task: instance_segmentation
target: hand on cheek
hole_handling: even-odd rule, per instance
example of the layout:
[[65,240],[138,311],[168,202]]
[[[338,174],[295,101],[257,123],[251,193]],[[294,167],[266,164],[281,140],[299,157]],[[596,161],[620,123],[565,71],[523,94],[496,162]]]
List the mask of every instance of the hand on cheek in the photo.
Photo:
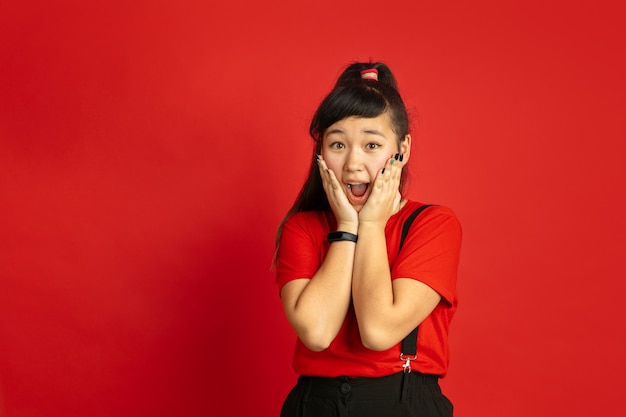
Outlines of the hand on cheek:
[[378,223],[384,226],[391,215],[395,214],[400,209],[401,196],[399,188],[402,171],[404,164],[402,154],[396,154],[387,161],[385,166],[378,173],[372,185],[371,193],[366,203],[363,208],[359,213],[359,222],[365,222]]
[[[327,198],[336,218],[338,227],[345,229],[350,228],[355,229],[358,225],[358,215],[356,211],[350,203],[343,189],[334,172],[328,168],[321,155],[317,155],[317,161],[322,182]],[[353,230],[342,230],[351,232]]]

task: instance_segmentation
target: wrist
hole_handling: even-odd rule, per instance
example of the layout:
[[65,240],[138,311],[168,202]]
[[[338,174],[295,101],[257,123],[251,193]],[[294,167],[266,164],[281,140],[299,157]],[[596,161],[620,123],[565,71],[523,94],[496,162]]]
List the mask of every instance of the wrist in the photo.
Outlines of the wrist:
[[359,226],[358,223],[343,222],[339,222],[337,225],[336,231],[340,231],[354,234],[358,234],[358,230]]
[[347,241],[356,243],[359,237],[355,234],[343,231],[334,231],[336,232],[332,232],[328,233],[327,238],[329,243],[343,241]]
[[379,222],[373,221],[368,221],[364,222],[360,222],[357,232],[358,235],[365,234],[369,235],[370,234],[380,233],[384,233],[386,223]]

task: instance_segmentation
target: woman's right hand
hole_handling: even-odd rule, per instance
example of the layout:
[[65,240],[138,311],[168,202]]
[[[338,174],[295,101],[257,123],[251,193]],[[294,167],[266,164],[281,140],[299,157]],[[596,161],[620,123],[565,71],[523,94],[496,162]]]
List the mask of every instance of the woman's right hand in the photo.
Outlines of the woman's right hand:
[[317,160],[320,174],[325,192],[330,205],[336,218],[338,230],[353,233],[357,233],[359,222],[358,213],[350,203],[345,193],[344,189],[337,178],[334,172],[328,168],[321,155],[317,155]]

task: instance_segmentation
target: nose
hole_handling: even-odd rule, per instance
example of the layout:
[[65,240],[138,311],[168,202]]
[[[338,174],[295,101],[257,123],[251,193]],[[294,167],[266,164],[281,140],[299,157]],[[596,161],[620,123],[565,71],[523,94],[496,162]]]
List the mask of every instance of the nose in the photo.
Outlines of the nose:
[[356,148],[352,148],[349,152],[345,164],[344,169],[349,172],[355,172],[362,171],[364,167],[363,160],[363,155],[361,154],[361,150]]

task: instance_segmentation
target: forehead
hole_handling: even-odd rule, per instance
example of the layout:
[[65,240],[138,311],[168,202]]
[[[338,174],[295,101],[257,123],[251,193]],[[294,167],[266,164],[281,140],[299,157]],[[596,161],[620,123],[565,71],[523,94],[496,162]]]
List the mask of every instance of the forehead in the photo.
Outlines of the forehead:
[[377,132],[386,136],[391,135],[393,131],[391,121],[390,115],[386,112],[376,117],[368,118],[356,116],[351,116],[338,121],[328,127],[324,135],[347,133],[360,133]]

